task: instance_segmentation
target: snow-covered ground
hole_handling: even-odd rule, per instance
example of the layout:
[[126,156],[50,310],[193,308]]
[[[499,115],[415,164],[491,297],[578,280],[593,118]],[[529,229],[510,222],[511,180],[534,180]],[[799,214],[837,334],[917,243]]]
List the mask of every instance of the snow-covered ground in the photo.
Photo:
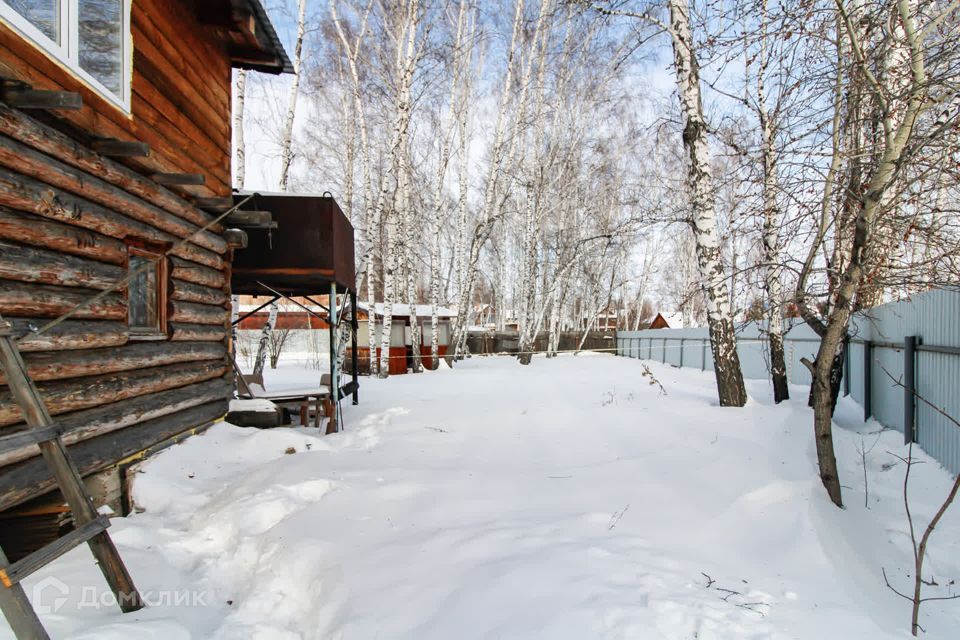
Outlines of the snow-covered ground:
[[[816,476],[811,423],[802,388],[794,388],[795,402],[773,407],[765,383],[751,383],[751,403],[744,409],[719,409],[711,375],[650,363],[667,396],[641,376],[643,362],[602,355],[535,359],[528,368],[509,358],[473,359],[451,370],[362,382],[360,407],[344,404],[345,433],[325,438],[308,429],[253,430],[222,424],[153,458],[135,482],[135,500],[144,512],[114,522],[112,533],[150,608],[123,616],[112,606],[92,606],[107,590],[86,549],[76,549],[27,583],[28,594],[39,584],[45,623],[56,638],[149,638],[486,639],[581,639],[908,638],[909,606],[884,586],[882,568],[900,590],[909,590],[912,558],[902,504],[902,436],[856,420],[857,406],[844,404],[837,417],[862,431],[839,430],[836,436],[847,510],[830,506]],[[943,521],[930,546],[929,574],[938,584],[929,595],[949,595],[960,572],[960,510],[958,505]],[[950,484],[949,476],[931,461],[914,468],[913,511],[924,524]],[[960,602],[925,603],[921,618],[927,638],[956,638],[960,627]],[[318,372],[293,365],[273,376],[277,383],[320,377]],[[868,503],[859,448],[867,453]]]

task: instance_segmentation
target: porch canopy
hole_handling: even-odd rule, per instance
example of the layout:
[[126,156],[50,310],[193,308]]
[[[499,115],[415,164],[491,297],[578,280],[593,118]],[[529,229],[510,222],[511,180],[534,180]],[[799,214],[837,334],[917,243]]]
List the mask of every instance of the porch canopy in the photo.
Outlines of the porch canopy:
[[[309,296],[329,293],[331,284],[336,284],[338,294],[355,292],[354,229],[331,195],[264,194],[258,192],[242,209],[269,212],[275,225],[259,228],[247,227],[248,247],[235,250],[231,279],[232,293],[238,295],[263,295],[271,293],[263,285],[286,296]],[[234,202],[240,202],[251,193],[235,193]]]

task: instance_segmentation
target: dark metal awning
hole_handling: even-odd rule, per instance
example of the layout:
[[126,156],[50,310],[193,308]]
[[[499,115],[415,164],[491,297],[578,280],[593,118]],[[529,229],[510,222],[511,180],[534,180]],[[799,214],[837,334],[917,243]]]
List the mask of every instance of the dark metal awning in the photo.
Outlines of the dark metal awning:
[[[262,295],[270,293],[263,285],[289,296],[299,296],[329,293],[330,283],[336,283],[338,292],[355,291],[354,229],[332,196],[281,194],[258,194],[243,207],[252,211],[271,212],[275,227],[247,228],[248,247],[235,250],[231,281],[233,294]],[[236,193],[233,198],[238,203],[250,193]]]

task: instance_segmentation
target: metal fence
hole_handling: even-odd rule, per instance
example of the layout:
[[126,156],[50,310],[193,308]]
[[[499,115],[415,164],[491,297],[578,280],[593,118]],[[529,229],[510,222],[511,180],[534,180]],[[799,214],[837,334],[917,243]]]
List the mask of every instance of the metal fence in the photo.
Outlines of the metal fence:
[[[960,290],[940,289],[916,295],[910,300],[878,306],[855,316],[851,324],[851,337],[844,374],[843,391],[864,407],[864,418],[873,417],[885,426],[904,432],[954,474],[960,473],[960,429],[923,401],[912,401],[914,394],[899,386],[894,380],[907,384],[912,379],[916,395],[955,417],[960,416]],[[677,366],[713,371],[707,328],[690,328],[617,332],[617,355],[654,360]],[[738,327],[738,352],[744,377],[750,379],[769,379],[769,359],[764,327],[754,322]],[[810,373],[800,361],[802,357],[813,359],[819,344],[819,337],[804,324],[794,324],[785,335],[785,351],[789,381],[794,384],[810,385]],[[915,349],[908,353],[909,338],[915,338]]]

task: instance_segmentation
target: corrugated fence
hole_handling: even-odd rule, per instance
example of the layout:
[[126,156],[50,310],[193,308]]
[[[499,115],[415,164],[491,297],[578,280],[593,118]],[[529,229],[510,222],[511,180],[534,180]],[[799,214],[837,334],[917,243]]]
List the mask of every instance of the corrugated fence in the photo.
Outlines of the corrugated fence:
[[[940,289],[915,295],[911,300],[879,306],[854,316],[842,390],[863,406],[865,417],[872,416],[886,426],[903,432],[906,425],[922,448],[955,474],[960,473],[960,430],[937,411],[919,399],[911,411],[907,398],[911,396],[892,380],[905,381],[909,376],[904,339],[915,335],[917,344],[913,357],[916,394],[953,417],[960,417],[960,290]],[[617,355],[628,357],[654,360],[677,366],[713,370],[707,328],[690,328],[617,332]],[[754,322],[738,327],[738,351],[744,376],[749,379],[769,379],[769,359],[764,327]],[[810,384],[810,373],[800,361],[803,356],[813,360],[820,338],[802,322],[791,327],[784,338],[788,373],[791,384]]]

